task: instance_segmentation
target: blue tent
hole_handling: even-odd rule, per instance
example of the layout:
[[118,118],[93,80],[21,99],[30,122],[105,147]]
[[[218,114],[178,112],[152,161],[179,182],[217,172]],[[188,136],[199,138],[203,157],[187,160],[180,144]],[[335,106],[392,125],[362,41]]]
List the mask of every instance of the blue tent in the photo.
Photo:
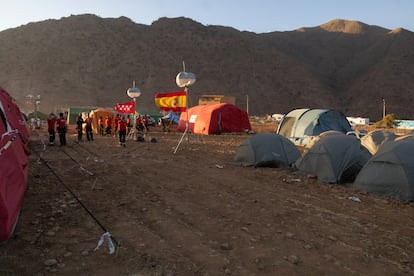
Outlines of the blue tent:
[[180,116],[179,116],[175,114],[170,112],[171,113],[169,113],[161,118],[163,119],[172,120],[174,124],[178,124],[179,122]]

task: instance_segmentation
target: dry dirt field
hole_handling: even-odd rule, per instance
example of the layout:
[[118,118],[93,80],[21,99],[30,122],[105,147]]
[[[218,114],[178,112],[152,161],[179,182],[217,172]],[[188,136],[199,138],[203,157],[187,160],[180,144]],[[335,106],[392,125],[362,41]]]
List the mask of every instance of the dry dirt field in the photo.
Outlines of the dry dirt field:
[[[243,168],[232,163],[236,148],[248,135],[188,136],[189,140],[182,143],[176,154],[172,153],[182,134],[151,129],[150,136],[157,139],[156,143],[129,141],[125,147],[119,147],[115,137],[96,137],[95,141],[77,144],[75,134],[68,135],[67,147],[43,146],[47,138],[45,131],[37,130],[31,133],[31,153],[28,185],[15,238],[0,247],[0,275],[259,275],[414,275],[414,209],[412,204],[354,192],[344,186],[323,184],[300,174],[292,169],[270,168]],[[102,234],[108,231],[117,245],[114,254],[109,254],[107,239],[99,250],[94,250]],[[350,196],[357,196],[362,202],[351,201]]]

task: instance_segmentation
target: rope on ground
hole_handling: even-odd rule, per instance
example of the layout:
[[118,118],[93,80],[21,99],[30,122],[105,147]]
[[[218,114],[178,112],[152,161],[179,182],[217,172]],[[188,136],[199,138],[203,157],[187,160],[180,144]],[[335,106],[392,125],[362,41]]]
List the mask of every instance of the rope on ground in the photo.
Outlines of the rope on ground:
[[[112,236],[106,228],[98,219],[92,212],[76,195],[72,190],[55,171],[49,164],[36,150],[31,147],[32,152],[33,152],[38,156],[38,160],[40,160],[50,171],[56,178],[72,196],[83,208],[87,213],[100,227],[104,232],[104,233],[101,237],[95,250],[99,249],[103,242],[105,237],[108,241],[108,245],[110,254],[114,253],[119,246],[119,242]],[[66,152],[65,153],[69,156]]]

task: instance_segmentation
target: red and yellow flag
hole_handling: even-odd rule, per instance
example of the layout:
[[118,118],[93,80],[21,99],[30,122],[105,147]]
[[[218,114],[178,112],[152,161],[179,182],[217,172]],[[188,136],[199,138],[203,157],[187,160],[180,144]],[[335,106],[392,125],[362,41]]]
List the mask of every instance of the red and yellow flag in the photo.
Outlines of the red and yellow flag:
[[155,98],[155,102],[156,106],[165,111],[182,112],[186,111],[186,92],[184,91],[178,91],[180,92],[160,93],[156,93]]

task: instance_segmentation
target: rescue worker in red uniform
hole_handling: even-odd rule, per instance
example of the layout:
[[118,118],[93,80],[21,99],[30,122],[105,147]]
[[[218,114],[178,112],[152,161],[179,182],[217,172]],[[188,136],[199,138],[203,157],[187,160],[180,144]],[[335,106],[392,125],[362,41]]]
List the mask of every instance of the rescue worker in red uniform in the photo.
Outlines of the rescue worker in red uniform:
[[67,129],[66,120],[63,115],[63,113],[61,113],[60,112],[59,117],[57,120],[57,128],[59,135],[60,144],[61,146],[65,146],[66,144],[66,133]]
[[92,124],[93,120],[89,113],[88,112],[87,118],[85,120],[85,125],[86,123],[85,129],[86,131],[87,141],[94,141],[92,128]]
[[104,134],[104,121],[102,117],[102,115],[98,120],[99,133],[102,137]]
[[136,119],[136,127],[140,132],[144,131],[144,125],[145,127],[143,119],[141,116],[142,115],[138,115]]
[[105,123],[105,133],[106,135],[110,135],[111,134],[112,124],[112,118],[108,116],[106,116]]
[[55,129],[57,120],[56,116],[52,113],[51,112],[47,120],[48,125],[49,141],[49,145],[54,145],[55,139]]
[[120,115],[118,114],[117,113],[114,119],[114,136],[115,138],[118,134],[118,124],[121,119]]
[[121,146],[125,146],[126,140],[126,136],[127,128],[128,124],[127,121],[124,116],[119,120],[118,124],[119,142],[119,143]]

